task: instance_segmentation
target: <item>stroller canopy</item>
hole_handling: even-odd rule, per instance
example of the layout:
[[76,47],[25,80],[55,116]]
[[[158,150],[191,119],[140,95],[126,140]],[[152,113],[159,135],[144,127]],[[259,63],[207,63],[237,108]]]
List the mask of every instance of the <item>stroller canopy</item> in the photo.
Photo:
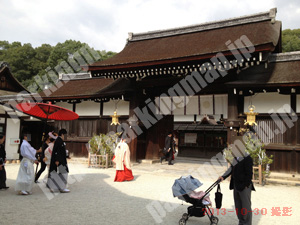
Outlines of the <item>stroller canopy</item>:
[[190,175],[186,176],[183,176],[178,179],[176,179],[172,187],[173,196],[176,197],[181,196],[185,194],[188,194],[193,191],[199,187],[203,185],[198,179],[194,178]]

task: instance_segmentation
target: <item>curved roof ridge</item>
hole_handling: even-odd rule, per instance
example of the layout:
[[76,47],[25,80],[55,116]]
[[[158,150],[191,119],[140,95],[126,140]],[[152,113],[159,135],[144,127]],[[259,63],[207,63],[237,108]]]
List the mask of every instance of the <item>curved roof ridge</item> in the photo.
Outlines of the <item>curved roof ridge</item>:
[[128,41],[130,42],[143,40],[148,39],[158,38],[176,35],[202,31],[233,26],[238,25],[269,20],[273,23],[275,22],[276,12],[277,14],[277,8],[273,8],[268,11],[244,16],[231,18],[223,20],[209,22],[198,24],[187,26],[180,27],[169,29],[152,31],[140,33],[136,33],[128,32]]
[[269,61],[272,62],[277,62],[292,61],[296,61],[300,60],[300,51],[295,51],[293,52],[278,53],[274,53],[269,56]]
[[92,77],[90,73],[88,72],[82,72],[80,73],[74,73],[60,74],[59,77],[60,80],[71,80],[86,79],[91,79]]

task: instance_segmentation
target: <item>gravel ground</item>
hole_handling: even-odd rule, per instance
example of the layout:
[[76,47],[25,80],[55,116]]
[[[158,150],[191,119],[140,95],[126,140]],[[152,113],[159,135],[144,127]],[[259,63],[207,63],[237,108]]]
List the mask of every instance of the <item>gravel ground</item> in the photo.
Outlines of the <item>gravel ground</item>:
[[[102,224],[125,225],[161,224],[172,225],[177,224],[182,215],[190,205],[172,196],[171,188],[175,180],[182,175],[191,174],[205,184],[198,190],[206,190],[227,167],[206,165],[201,162],[187,162],[181,161],[170,167],[166,163],[149,165],[139,164],[133,166],[134,181],[118,183],[113,182],[115,172],[113,168],[107,169],[89,168],[83,164],[70,164],[69,185],[70,193],[62,193],[52,194],[45,187],[43,182],[34,185],[33,194],[28,196],[17,195],[14,190],[19,164],[10,164],[6,166],[7,176],[7,185],[11,187],[5,191],[0,191],[1,204],[0,217],[0,224],[24,224]],[[257,209],[253,219],[253,225],[299,224],[300,218],[299,210],[300,206],[300,187],[279,185],[270,185],[262,186],[256,185],[256,192],[252,192],[252,209]],[[234,212],[233,199],[233,193],[229,189],[229,183],[226,179],[221,185],[223,196],[223,202],[222,209],[218,213],[215,209],[215,214],[219,219],[219,225],[233,225],[238,223]],[[210,224],[208,216],[202,218],[192,217],[187,221],[188,225]],[[272,215],[272,207],[279,207],[279,216]],[[285,216],[283,210],[287,207],[291,207],[290,216]],[[211,193],[211,198],[214,202],[215,188]],[[204,176],[210,173],[212,176]]]

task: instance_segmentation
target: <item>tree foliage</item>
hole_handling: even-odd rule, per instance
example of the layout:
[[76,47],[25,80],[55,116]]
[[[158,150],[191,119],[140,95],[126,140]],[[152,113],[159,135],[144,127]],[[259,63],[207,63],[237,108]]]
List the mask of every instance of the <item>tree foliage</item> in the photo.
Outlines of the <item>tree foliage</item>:
[[[42,76],[46,75],[48,70],[56,71],[57,76],[59,72],[75,73],[80,71],[80,66],[93,62],[107,59],[115,55],[117,53],[109,51],[107,53],[105,50],[99,51],[89,47],[86,43],[81,43],[80,41],[68,40],[63,43],[59,43],[54,46],[47,44],[42,44],[41,46],[34,48],[30,43],[23,44],[19,42],[14,42],[10,43],[7,41],[0,41],[0,61],[4,61],[8,63],[12,74],[26,87],[27,87],[34,83],[34,77],[37,75]],[[57,68],[65,67],[63,65],[68,65],[69,70],[58,70]],[[92,49],[95,54],[91,54],[91,51],[86,51],[86,49]],[[78,65],[75,68],[74,64]]]
[[287,30],[283,30],[282,35],[282,51],[285,52],[300,51],[300,29],[295,29],[293,30],[289,29],[285,29]]
[[53,68],[63,61],[67,61],[70,57],[72,57],[74,53],[84,46],[85,44],[78,41],[68,40],[63,43],[58,43],[53,49],[48,59],[48,65]]

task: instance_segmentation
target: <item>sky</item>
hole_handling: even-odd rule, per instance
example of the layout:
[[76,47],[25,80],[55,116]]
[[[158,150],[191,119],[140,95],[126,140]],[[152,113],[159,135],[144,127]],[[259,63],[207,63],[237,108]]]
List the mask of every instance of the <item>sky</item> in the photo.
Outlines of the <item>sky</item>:
[[22,43],[31,43],[33,47],[37,47],[45,43],[55,46],[58,42],[63,42],[70,39],[86,43],[97,50],[102,50],[119,52],[124,48],[129,32],[137,33],[186,26],[247,15],[256,13],[269,11],[272,8],[277,7],[277,14],[276,19],[282,21],[282,29],[296,29],[300,28],[300,0],[226,0],[212,0],[208,1],[200,0],[49,0],[0,0],[0,40],[5,40],[11,42],[18,41]]

